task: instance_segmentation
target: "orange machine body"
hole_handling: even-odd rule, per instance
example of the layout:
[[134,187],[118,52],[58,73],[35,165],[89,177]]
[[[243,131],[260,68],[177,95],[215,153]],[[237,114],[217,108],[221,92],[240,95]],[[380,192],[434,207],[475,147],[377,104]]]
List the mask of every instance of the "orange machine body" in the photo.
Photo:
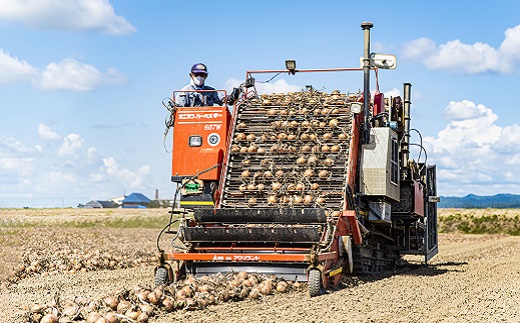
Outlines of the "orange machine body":
[[[178,107],[175,112],[175,118],[173,130],[172,173],[172,178],[185,177],[189,177],[199,174],[198,178],[202,180],[219,181],[221,166],[215,166],[222,163],[222,160],[225,153],[229,124],[231,116],[227,106],[206,106],[204,107]],[[211,167],[211,170],[203,172]]]

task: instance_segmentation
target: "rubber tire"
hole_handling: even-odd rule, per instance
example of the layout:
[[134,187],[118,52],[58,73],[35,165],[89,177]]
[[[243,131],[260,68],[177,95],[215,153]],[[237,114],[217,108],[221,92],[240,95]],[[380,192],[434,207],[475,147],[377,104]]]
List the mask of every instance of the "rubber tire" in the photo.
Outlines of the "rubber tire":
[[308,286],[310,297],[313,297],[323,295],[324,291],[322,284],[322,275],[320,271],[316,269],[311,269],[308,274]]
[[155,273],[155,287],[164,286],[166,286],[168,283],[168,272],[167,268],[163,267],[157,267]]

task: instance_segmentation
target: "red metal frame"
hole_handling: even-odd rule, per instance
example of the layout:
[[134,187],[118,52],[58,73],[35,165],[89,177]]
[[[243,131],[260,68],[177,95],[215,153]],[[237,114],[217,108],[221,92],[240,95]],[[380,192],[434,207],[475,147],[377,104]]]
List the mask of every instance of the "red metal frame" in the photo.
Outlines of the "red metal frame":
[[[211,247],[197,248],[192,252],[180,252],[164,253],[164,260],[212,261],[219,262],[301,262],[308,263],[325,262],[322,268],[322,273],[336,273],[323,281],[326,288],[330,283],[337,285],[341,278],[342,268],[338,267],[339,255],[339,241],[342,236],[352,236],[354,244],[362,244],[362,238],[355,210],[348,210],[354,206],[349,205],[347,197],[345,197],[344,209],[337,220],[333,241],[329,251],[318,254],[311,254],[311,250],[307,248],[285,248],[269,247],[265,248],[253,247]],[[363,116],[360,114],[353,119],[352,130],[352,136],[349,149],[350,153],[348,161],[347,185],[354,191],[356,183],[356,175],[358,160],[358,153],[360,140],[359,127]],[[306,69],[293,71],[299,73],[320,72],[363,71],[363,68],[330,68],[328,69]],[[253,74],[266,73],[292,73],[288,70],[252,70],[246,72],[246,80]],[[221,170],[221,179],[225,176],[226,165],[229,159],[229,149],[226,149]],[[219,199],[215,204],[215,208],[219,208],[223,182],[218,183],[220,194],[216,194]],[[229,122],[234,126],[237,115],[236,104]],[[235,129],[233,127],[227,137],[227,146],[231,142]],[[376,84],[378,84],[378,68],[370,68],[376,72]],[[263,251],[257,253],[254,251]]]

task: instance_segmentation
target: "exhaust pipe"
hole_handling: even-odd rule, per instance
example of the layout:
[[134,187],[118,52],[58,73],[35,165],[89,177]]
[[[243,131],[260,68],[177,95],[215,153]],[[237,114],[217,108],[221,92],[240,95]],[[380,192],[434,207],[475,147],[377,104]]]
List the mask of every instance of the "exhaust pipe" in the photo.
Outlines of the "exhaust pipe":
[[404,83],[404,95],[403,116],[404,135],[402,139],[401,149],[402,151],[402,168],[408,168],[409,154],[410,130],[410,123],[411,117],[410,119],[411,97],[411,83]]
[[364,22],[360,25],[364,32],[364,55],[363,60],[364,82],[364,90],[363,94],[364,98],[364,143],[369,145],[370,139],[370,99],[371,101],[370,92],[370,30],[374,25],[370,22]]

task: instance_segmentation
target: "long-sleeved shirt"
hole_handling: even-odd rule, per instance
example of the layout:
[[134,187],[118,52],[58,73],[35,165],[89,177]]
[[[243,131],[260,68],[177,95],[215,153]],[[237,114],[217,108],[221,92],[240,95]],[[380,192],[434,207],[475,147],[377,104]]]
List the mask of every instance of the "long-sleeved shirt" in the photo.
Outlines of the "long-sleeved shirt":
[[[178,94],[176,99],[176,103],[180,106],[184,107],[195,106],[212,106],[215,104],[222,105],[222,100],[219,98],[218,93],[213,87],[207,86],[197,87],[192,84],[189,84],[182,88]],[[181,92],[184,91],[199,91],[204,90],[209,92]]]

